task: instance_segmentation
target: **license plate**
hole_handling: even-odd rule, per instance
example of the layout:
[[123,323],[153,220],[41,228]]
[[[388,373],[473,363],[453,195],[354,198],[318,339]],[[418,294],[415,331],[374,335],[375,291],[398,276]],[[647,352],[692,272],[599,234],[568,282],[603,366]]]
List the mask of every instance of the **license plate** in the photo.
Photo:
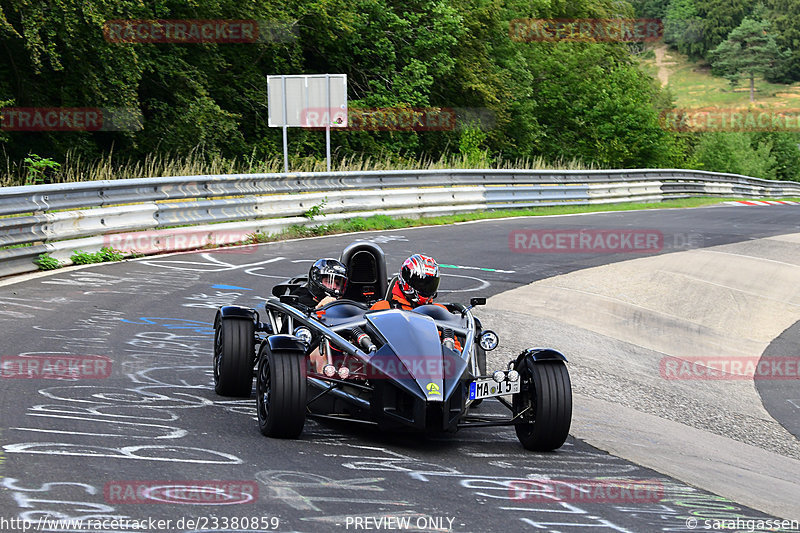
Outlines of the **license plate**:
[[507,380],[498,383],[490,377],[485,379],[478,379],[470,384],[469,395],[469,399],[472,400],[516,393],[520,392],[520,381],[511,382]]

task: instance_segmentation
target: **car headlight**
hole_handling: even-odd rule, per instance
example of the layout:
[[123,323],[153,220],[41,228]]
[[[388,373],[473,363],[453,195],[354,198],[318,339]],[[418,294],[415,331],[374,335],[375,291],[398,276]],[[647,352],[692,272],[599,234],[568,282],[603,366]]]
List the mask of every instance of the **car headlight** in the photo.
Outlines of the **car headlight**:
[[498,347],[499,342],[499,338],[497,334],[491,330],[484,330],[481,334],[479,338],[479,344],[485,351],[489,351],[493,350]]
[[294,336],[298,338],[306,344],[310,344],[313,336],[311,332],[307,327],[302,326],[296,328],[293,333]]
[[506,379],[506,375],[504,371],[499,370],[494,372],[492,376],[493,380],[497,382],[497,383],[501,383]]
[[508,370],[507,377],[508,381],[513,382],[514,382],[518,381],[520,376],[518,371],[514,370],[510,370],[509,372]]

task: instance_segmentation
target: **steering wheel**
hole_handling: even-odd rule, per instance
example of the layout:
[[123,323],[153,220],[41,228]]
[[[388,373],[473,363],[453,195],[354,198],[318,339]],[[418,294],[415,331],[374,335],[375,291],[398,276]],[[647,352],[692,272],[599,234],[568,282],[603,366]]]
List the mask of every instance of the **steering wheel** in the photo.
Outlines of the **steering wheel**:
[[317,309],[318,310],[326,310],[336,306],[345,304],[352,305],[364,310],[369,310],[368,306],[362,302],[357,301],[349,299],[345,299],[341,299],[335,300]]

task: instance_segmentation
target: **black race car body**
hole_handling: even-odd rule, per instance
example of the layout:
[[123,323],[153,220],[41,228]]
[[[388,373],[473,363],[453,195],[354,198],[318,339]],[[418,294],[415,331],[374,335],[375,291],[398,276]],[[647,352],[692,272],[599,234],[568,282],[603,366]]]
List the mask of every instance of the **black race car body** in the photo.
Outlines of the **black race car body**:
[[[387,285],[383,252],[372,242],[356,242],[341,255],[352,277],[346,297],[315,310],[300,303],[305,278],[294,278],[275,287],[262,312],[237,306],[220,307],[215,322],[214,378],[218,394],[250,397],[255,373],[257,407],[260,429],[267,437],[295,437],[300,434],[307,416],[372,424],[381,429],[426,432],[454,431],[473,426],[514,426],[522,445],[531,450],[552,450],[561,446],[567,438],[571,419],[571,391],[565,356],[554,350],[539,348],[525,350],[489,375],[486,370],[486,352],[498,346],[497,334],[484,328],[471,311],[486,300],[474,297],[467,307],[459,303],[424,305],[411,311],[398,309],[370,310],[370,304],[384,295]],[[492,398],[509,409],[510,416],[482,415],[476,408],[483,400]]]

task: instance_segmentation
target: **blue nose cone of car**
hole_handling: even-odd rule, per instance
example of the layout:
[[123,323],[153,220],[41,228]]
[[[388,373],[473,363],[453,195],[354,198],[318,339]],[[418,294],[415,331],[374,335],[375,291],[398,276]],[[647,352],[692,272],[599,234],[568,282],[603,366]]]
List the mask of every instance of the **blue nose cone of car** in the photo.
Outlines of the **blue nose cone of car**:
[[448,382],[459,377],[463,369],[456,351],[452,354],[443,354],[443,348],[435,322],[428,316],[394,310],[368,314],[367,319],[386,340],[386,345],[373,356],[371,364],[385,375],[387,379],[401,383],[417,396],[431,402],[443,402],[448,396]]

